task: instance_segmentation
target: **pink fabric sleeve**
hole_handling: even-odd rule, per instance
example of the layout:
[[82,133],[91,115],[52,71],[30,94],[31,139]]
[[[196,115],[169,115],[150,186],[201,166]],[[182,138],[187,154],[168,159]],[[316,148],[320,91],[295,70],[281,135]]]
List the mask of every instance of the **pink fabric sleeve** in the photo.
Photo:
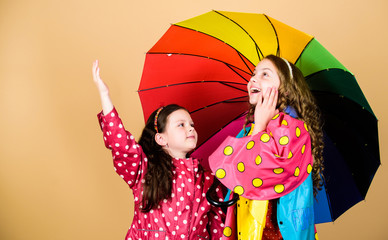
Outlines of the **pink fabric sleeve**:
[[209,158],[209,164],[218,179],[227,187],[233,191],[249,199],[258,200],[268,200],[278,198],[285,195],[295,189],[305,180],[312,170],[313,159],[311,153],[311,141],[307,126],[304,122],[293,118],[283,113],[278,113],[269,123],[266,130],[254,135],[241,138],[228,137],[220,146]]
[[103,133],[104,142],[106,147],[111,150],[112,154],[115,171],[121,176],[128,185],[132,188],[139,183],[145,171],[147,159],[140,146],[136,142],[133,135],[127,131],[126,131],[118,114],[115,108],[110,113],[104,116],[102,112],[98,114],[98,117],[101,129]]

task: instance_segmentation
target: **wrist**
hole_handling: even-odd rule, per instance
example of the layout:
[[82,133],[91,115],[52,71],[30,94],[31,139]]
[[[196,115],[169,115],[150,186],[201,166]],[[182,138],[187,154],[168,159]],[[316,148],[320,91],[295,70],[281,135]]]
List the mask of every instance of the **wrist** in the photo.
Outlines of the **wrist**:
[[107,89],[99,89],[99,93],[101,97],[109,97],[109,90]]
[[262,131],[264,131],[266,126],[260,125],[262,124],[256,124],[256,122],[252,131],[252,135],[255,135]]

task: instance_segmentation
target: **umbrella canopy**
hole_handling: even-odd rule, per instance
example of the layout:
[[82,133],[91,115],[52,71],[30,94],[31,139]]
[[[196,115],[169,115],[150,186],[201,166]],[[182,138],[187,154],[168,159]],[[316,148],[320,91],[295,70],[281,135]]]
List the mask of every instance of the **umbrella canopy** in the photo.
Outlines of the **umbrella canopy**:
[[377,120],[354,76],[313,37],[263,14],[212,11],[172,25],[162,37],[147,53],[139,91],[145,120],[158,107],[171,103],[177,103],[187,108],[191,114],[199,134],[199,146],[193,156],[206,158],[227,135],[236,135],[242,125],[244,112],[248,109],[248,97],[246,86],[257,63],[267,55],[272,54],[285,58],[296,65],[303,73],[321,109],[324,123],[325,143],[324,155],[325,161],[325,188],[319,192],[316,207],[316,223],[333,221],[349,208],[364,198],[380,163],[378,139]]

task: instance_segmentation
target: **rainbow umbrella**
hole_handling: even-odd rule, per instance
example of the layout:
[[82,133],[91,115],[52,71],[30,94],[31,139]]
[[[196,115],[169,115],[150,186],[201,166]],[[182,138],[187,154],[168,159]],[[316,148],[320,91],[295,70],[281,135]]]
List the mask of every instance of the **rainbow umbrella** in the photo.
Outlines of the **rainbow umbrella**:
[[190,111],[199,135],[199,147],[192,155],[206,159],[227,135],[236,135],[242,126],[243,116],[248,107],[248,102],[246,86],[257,63],[266,55],[273,54],[285,58],[296,65],[303,73],[321,109],[324,118],[325,146],[324,152],[325,164],[325,184],[323,190],[319,192],[315,209],[316,223],[333,221],[355,204],[364,199],[376,171],[380,164],[378,137],[377,120],[354,76],[312,36],[291,27],[264,14],[245,13],[218,11],[213,11],[172,25],[156,44],[147,52],[141,81],[138,89],[145,119],[159,106],[171,103],[177,103],[184,106]]

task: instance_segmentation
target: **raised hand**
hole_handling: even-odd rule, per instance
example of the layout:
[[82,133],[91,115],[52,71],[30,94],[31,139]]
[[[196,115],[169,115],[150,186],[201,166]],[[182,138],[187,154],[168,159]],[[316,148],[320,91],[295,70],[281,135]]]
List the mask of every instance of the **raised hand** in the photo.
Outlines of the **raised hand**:
[[276,108],[278,97],[278,91],[276,88],[272,87],[273,88],[267,88],[266,92],[263,95],[261,91],[259,94],[258,99],[255,109],[254,118],[255,125],[253,130],[252,135],[256,134],[261,131],[265,130],[268,123],[279,111]]
[[100,73],[99,63],[97,59],[93,62],[92,73],[94,82],[96,85],[100,95],[103,111],[104,115],[108,114],[113,108],[113,104],[110,98],[109,93],[109,89],[106,84],[105,84],[101,78],[99,73]]

